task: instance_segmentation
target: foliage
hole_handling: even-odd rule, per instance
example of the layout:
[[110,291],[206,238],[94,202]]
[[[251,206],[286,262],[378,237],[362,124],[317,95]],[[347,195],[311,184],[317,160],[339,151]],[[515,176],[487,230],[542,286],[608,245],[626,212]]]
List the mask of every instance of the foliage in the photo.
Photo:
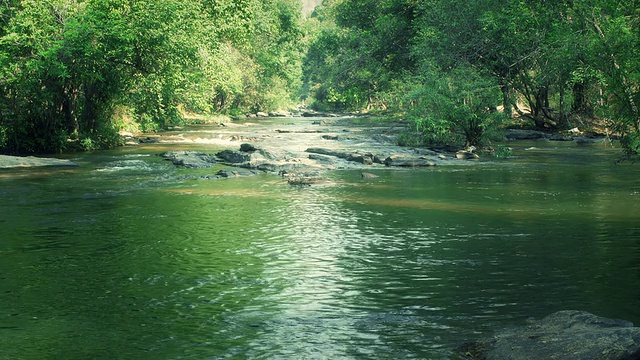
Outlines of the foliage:
[[293,0],[193,0],[133,1],[111,0],[2,0],[0,16],[0,145],[5,152],[56,152],[77,147],[92,149],[118,144],[113,138],[116,110],[126,106],[141,130],[151,130],[183,122],[180,108],[199,112],[244,110],[255,111],[287,106],[300,83],[301,59],[304,48],[298,44],[304,35],[301,26],[300,4]]
[[[615,0],[581,0],[575,1],[473,0],[462,2],[450,0],[409,1],[405,0],[332,0],[316,12],[316,18],[323,23],[311,45],[304,67],[305,88],[320,106],[339,109],[376,108],[391,109],[400,116],[407,114],[413,121],[413,130],[402,138],[411,143],[419,133],[426,142],[456,141],[461,134],[471,144],[480,132],[483,138],[499,121],[492,110],[498,106],[506,118],[528,119],[535,128],[546,130],[589,126],[589,119],[610,122],[612,131],[617,132],[628,156],[640,152],[640,119],[638,105],[640,98],[640,58],[640,5],[637,0],[626,2]],[[474,75],[467,77],[458,74],[470,70]],[[490,90],[490,95],[480,95],[484,89]]]
[[374,1],[368,0],[325,2],[329,8],[319,9],[315,14],[335,22],[335,26],[326,26],[322,28],[310,48],[304,64],[304,80],[311,97],[320,104],[316,106],[330,108],[335,110],[389,108],[383,99],[385,92],[391,89],[393,80],[406,69],[413,67],[413,61],[409,49],[413,33],[411,25],[415,5],[413,1],[397,0]]
[[[638,67],[640,60],[640,4],[636,1],[626,6],[610,6],[599,8],[593,8],[588,7],[579,9],[588,19],[591,29],[591,36],[594,60],[593,67],[598,70],[602,80],[602,86],[607,95],[605,111],[613,122],[614,129],[621,134],[621,141],[627,157],[634,157],[640,155],[640,67]],[[589,9],[591,13],[584,13]]]
[[325,0],[308,20],[302,17],[301,3],[296,0],[38,0],[0,0],[0,151],[17,153],[54,152],[80,148],[92,149],[117,145],[116,128],[123,113],[145,131],[183,123],[183,112],[237,114],[286,108],[301,97],[318,109],[388,111],[412,120],[412,130],[402,137],[405,142],[488,144],[503,118],[527,119],[534,127],[546,130],[589,126],[589,118],[610,124],[609,130],[618,134],[628,157],[640,153],[640,3],[615,0],[536,1],[512,0],[471,0],[463,2],[448,0]]
[[407,96],[413,104],[409,113],[416,125],[416,130],[423,135],[423,141],[428,144],[447,144],[463,142],[467,146],[480,146],[490,140],[493,135],[493,131],[500,123],[503,115],[495,110],[495,104],[499,102],[499,90],[497,86],[470,67],[452,69],[447,72],[433,70],[423,75],[421,84]]

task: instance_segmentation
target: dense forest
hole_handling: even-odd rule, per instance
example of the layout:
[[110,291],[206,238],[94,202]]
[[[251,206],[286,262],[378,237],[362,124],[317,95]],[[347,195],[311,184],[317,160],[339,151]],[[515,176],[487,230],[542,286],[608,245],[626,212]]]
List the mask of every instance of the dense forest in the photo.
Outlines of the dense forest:
[[500,126],[515,125],[552,131],[590,128],[619,137],[627,155],[638,155],[640,147],[640,1],[607,0],[546,1],[498,0],[325,0],[310,16],[303,15],[315,2],[291,0],[136,0],[0,0],[0,148],[13,153],[56,152],[75,148],[92,149],[118,145],[117,130],[132,122],[142,131],[183,123],[185,113],[230,115],[287,108],[301,101],[319,110],[348,111],[382,111],[389,117],[408,121],[411,130],[400,140],[407,144],[457,143],[482,147],[498,137]]

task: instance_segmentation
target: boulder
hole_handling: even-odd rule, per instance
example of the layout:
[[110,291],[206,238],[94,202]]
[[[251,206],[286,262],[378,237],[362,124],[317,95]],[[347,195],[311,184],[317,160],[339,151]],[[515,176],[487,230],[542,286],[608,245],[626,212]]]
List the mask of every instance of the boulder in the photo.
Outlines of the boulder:
[[311,153],[313,154],[309,154],[308,158],[312,160],[319,161],[317,162],[328,164],[334,164],[336,161],[335,157],[331,156],[323,155],[319,154],[315,154]]
[[258,150],[253,144],[246,143],[242,143],[244,144],[241,144],[240,149],[241,152],[254,152]]
[[372,165],[374,161],[373,160],[373,156],[369,154],[364,155],[356,154],[352,154],[346,159],[349,161],[360,163],[366,165]]
[[628,321],[612,319],[601,317],[582,311],[569,310],[557,312],[523,327],[500,331],[490,338],[465,344],[459,349],[458,354],[466,359],[509,360],[623,360],[640,359],[640,329]]
[[160,154],[160,156],[172,162],[174,165],[189,168],[204,168],[211,167],[216,165],[216,159],[214,155],[204,153],[200,152],[186,151],[171,151],[164,153]]
[[309,148],[305,150],[305,152],[314,154],[318,154],[323,155],[332,156],[340,158],[345,159],[349,158],[352,154],[348,152],[334,150],[322,148]]
[[349,161],[356,162],[366,165],[370,165],[374,163],[383,163],[380,159],[376,154],[368,153],[360,153],[358,152],[354,153],[342,151],[328,149],[322,148],[307,148],[306,152],[313,154],[329,156],[335,157]]
[[224,150],[217,153],[216,156],[222,160],[227,163],[236,164],[245,163],[250,161],[251,155],[241,151],[231,150]]
[[269,114],[265,112],[257,112],[256,115],[256,117],[265,117],[265,118],[269,116]]
[[405,167],[421,167],[436,166],[436,163],[428,159],[421,157],[410,156],[400,155],[391,155],[384,160],[384,164],[388,166]]

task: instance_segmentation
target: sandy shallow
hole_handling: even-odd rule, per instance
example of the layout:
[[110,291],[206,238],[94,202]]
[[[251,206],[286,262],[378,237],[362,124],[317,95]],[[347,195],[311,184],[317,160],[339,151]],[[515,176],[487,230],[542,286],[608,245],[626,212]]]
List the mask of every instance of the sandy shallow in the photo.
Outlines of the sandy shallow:
[[5,168],[25,168],[32,167],[55,166],[76,166],[76,164],[69,160],[53,158],[44,158],[31,156],[25,157],[14,156],[0,155],[0,169]]

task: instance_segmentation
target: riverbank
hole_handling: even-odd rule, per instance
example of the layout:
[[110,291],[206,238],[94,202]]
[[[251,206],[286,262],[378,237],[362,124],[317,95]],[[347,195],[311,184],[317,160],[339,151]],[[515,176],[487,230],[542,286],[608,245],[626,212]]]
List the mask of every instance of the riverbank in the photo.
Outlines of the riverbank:
[[[399,121],[384,121],[368,116],[338,116],[331,114],[315,114],[297,117],[269,116],[236,120],[226,119],[219,122],[189,125],[155,133],[134,134],[126,132],[121,134],[125,139],[125,147],[151,147],[157,144],[187,146],[197,152],[207,152],[212,155],[209,149],[243,152],[250,157],[241,161],[230,161],[226,159],[214,159],[234,166],[278,172],[295,170],[299,172],[344,169],[366,169],[389,166],[407,167],[444,165],[478,160],[481,156],[473,149],[464,149],[459,146],[434,147],[426,148],[398,146],[398,137],[406,130],[407,124]],[[610,141],[610,139],[598,137],[585,137],[578,133],[554,134],[537,131],[505,129],[505,138],[511,140],[572,141],[579,143],[588,143]],[[0,156],[0,168],[55,166],[74,166],[72,161],[43,157],[28,157]],[[243,145],[247,147],[256,151],[240,151]],[[483,158],[491,156],[488,152]]]

